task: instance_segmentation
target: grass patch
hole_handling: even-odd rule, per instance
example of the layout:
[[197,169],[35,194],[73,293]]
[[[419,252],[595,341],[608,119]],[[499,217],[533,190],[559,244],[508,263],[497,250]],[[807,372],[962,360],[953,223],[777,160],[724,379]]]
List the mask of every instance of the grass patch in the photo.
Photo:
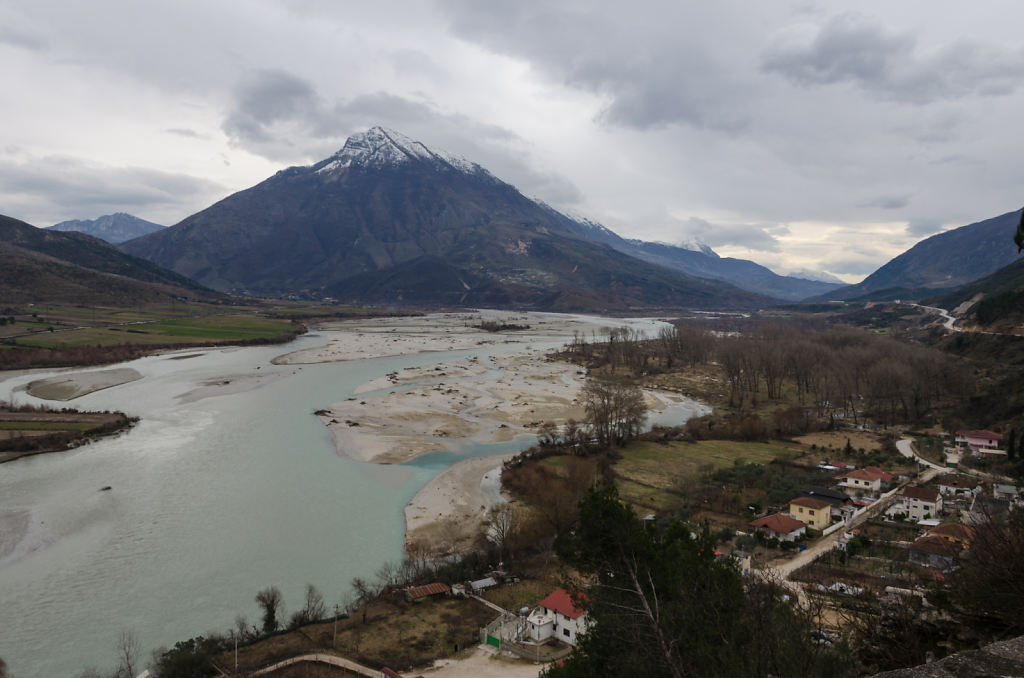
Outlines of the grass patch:
[[55,348],[89,346],[135,345],[198,344],[270,341],[295,332],[296,326],[292,321],[282,318],[269,318],[248,314],[208,316],[197,318],[163,320],[159,322],[141,321],[122,321],[142,324],[128,324],[109,327],[90,327],[68,330],[55,326],[55,332],[44,332],[17,340],[20,345],[42,348]]
[[614,465],[618,488],[623,500],[644,512],[667,513],[678,509],[685,504],[685,499],[676,491],[680,486],[694,483],[701,477],[720,468],[732,467],[738,460],[747,463],[766,464],[777,458],[790,459],[800,456],[803,452],[791,444],[778,441],[764,443],[721,440],[709,440],[694,443],[635,441],[620,451],[621,457]]
[[[490,622],[498,614],[477,601],[466,598],[449,598],[410,603],[397,598],[373,603],[367,608],[366,623],[362,622],[362,611],[357,611],[350,618],[337,621],[337,639],[334,643],[334,622],[309,625],[291,632],[269,638],[238,650],[239,671],[251,671],[288,657],[315,651],[334,653],[373,668],[384,666],[400,671],[407,671],[434,661],[479,644],[479,628]],[[233,651],[217,657],[217,663],[223,666],[234,666]]]
[[509,611],[515,612],[524,607],[534,607],[558,586],[557,582],[549,581],[545,579],[531,579],[512,584],[508,584],[485,591],[481,596]]

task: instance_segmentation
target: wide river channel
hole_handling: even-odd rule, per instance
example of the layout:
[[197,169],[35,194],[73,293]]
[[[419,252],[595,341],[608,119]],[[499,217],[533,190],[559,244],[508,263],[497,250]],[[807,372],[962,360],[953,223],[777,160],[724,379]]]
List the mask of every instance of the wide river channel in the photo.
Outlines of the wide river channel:
[[[130,432],[69,451],[26,458],[0,465],[0,513],[28,515],[28,532],[0,562],[0,655],[16,678],[74,676],[91,666],[108,673],[116,664],[117,641],[124,629],[134,632],[145,652],[214,630],[226,633],[239,613],[258,622],[255,592],[274,584],[281,589],[288,612],[301,606],[306,583],[316,584],[330,604],[344,601],[353,576],[369,577],[383,562],[401,558],[404,535],[403,508],[413,495],[444,468],[466,456],[500,454],[529,446],[530,436],[500,444],[457,442],[459,455],[432,454],[419,461],[389,467],[358,462],[336,454],[328,431],[312,412],[350,396],[355,388],[372,379],[403,368],[525,350],[523,345],[490,344],[476,349],[306,365],[273,365],[271,359],[284,353],[323,344],[338,332],[315,332],[284,346],[190,350],[182,354],[152,356],[120,365],[138,370],[143,379],[80,397],[68,404],[83,410],[119,410],[142,419]],[[193,400],[182,396],[213,380],[241,374],[275,377],[257,388]],[[41,403],[18,389],[47,372],[0,381],[0,400]],[[655,330],[660,323],[649,321],[607,321]],[[555,348],[565,340],[533,343],[532,349]],[[689,415],[676,410],[676,422]]]

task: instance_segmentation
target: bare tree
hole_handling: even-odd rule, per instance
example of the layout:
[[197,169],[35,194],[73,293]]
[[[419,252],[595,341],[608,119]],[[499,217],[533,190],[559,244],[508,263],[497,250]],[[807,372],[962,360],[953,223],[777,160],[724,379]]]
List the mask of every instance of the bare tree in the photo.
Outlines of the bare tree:
[[645,420],[647,410],[642,391],[633,384],[602,379],[589,378],[583,388],[581,396],[587,416],[587,423],[598,444],[605,447],[625,442],[639,434]]
[[278,629],[280,625],[278,618],[278,612],[281,611],[282,603],[282,595],[279,589],[275,585],[262,590],[255,596],[255,600],[263,610],[263,626],[262,630],[266,633],[272,632]]
[[123,630],[121,634],[118,646],[118,652],[119,666],[117,670],[117,675],[127,678],[133,678],[136,674],[136,664],[141,650],[139,641],[133,632],[129,630]]
[[520,526],[520,520],[519,509],[513,504],[506,502],[491,507],[488,512],[488,528],[487,537],[497,548],[501,559],[505,558]]

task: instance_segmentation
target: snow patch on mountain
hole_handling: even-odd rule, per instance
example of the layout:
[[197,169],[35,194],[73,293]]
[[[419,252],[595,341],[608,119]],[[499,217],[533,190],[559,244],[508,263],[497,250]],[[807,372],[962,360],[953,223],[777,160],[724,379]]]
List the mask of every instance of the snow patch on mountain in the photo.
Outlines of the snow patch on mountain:
[[847,283],[833,275],[823,271],[816,271],[808,269],[798,269],[785,274],[790,277],[819,282],[831,283],[835,284],[846,285]]
[[362,133],[355,134],[348,138],[343,148],[315,170],[319,174],[328,174],[353,165],[374,168],[400,165],[411,162],[439,163],[450,167],[458,171],[471,174],[486,173],[479,165],[459,156],[444,151],[432,150],[421,143],[393,130],[376,126]]

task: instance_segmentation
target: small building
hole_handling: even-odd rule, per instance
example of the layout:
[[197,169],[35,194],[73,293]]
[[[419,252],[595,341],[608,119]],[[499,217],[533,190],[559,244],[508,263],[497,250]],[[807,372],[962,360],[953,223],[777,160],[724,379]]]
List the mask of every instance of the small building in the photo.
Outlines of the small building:
[[861,492],[869,492],[876,493],[881,490],[882,478],[881,474],[869,471],[866,469],[856,469],[845,474],[839,477],[839,485],[854,491]]
[[970,525],[982,525],[993,521],[1000,522],[1007,520],[1012,503],[1007,499],[978,495],[973,498],[969,512],[965,519]]
[[837,521],[842,522],[847,520],[852,517],[857,508],[850,496],[838,489],[818,487],[809,487],[800,493],[799,497],[807,497],[824,500],[831,505],[831,513],[832,521]]
[[1018,502],[1020,499],[1020,489],[1014,485],[997,483],[993,485],[993,497],[997,499],[1004,499],[1013,502]]
[[901,495],[897,495],[894,504],[886,510],[886,514],[890,516],[898,514],[903,514],[910,520],[917,522],[938,516],[942,509],[942,496],[938,491],[912,486],[907,486],[903,490]]
[[410,601],[415,602],[431,598],[437,598],[447,596],[451,591],[451,587],[444,583],[436,582],[426,585],[413,587],[409,587],[405,589],[406,598]]
[[791,517],[816,530],[823,530],[828,527],[831,522],[831,504],[825,500],[808,497],[798,497],[790,501],[789,513]]
[[909,561],[926,567],[934,568],[947,572],[957,567],[959,555],[962,550],[961,545],[950,541],[939,535],[926,535],[915,540],[909,548]]
[[971,498],[981,492],[983,485],[983,481],[968,476],[956,475],[951,474],[940,477],[936,482],[939,492],[946,496],[967,498]]
[[748,523],[751,527],[761,531],[769,537],[784,541],[793,541],[806,534],[806,524],[787,515],[779,513],[775,513],[755,520]]
[[576,645],[578,635],[586,630],[586,618],[585,611],[575,606],[569,593],[560,587],[543,599],[528,617],[528,630],[530,638],[535,641],[542,642],[552,637],[571,645]]
[[975,537],[976,532],[973,527],[959,523],[949,522],[944,522],[928,530],[927,535],[940,537],[949,542],[957,544],[962,548],[969,548],[971,543]]
[[958,447],[969,449],[972,454],[977,454],[983,450],[997,450],[1002,441],[1003,436],[998,433],[986,430],[962,430],[956,432],[955,441]]
[[470,587],[474,593],[492,587],[497,586],[497,581],[492,577],[488,577],[476,581],[470,582]]

